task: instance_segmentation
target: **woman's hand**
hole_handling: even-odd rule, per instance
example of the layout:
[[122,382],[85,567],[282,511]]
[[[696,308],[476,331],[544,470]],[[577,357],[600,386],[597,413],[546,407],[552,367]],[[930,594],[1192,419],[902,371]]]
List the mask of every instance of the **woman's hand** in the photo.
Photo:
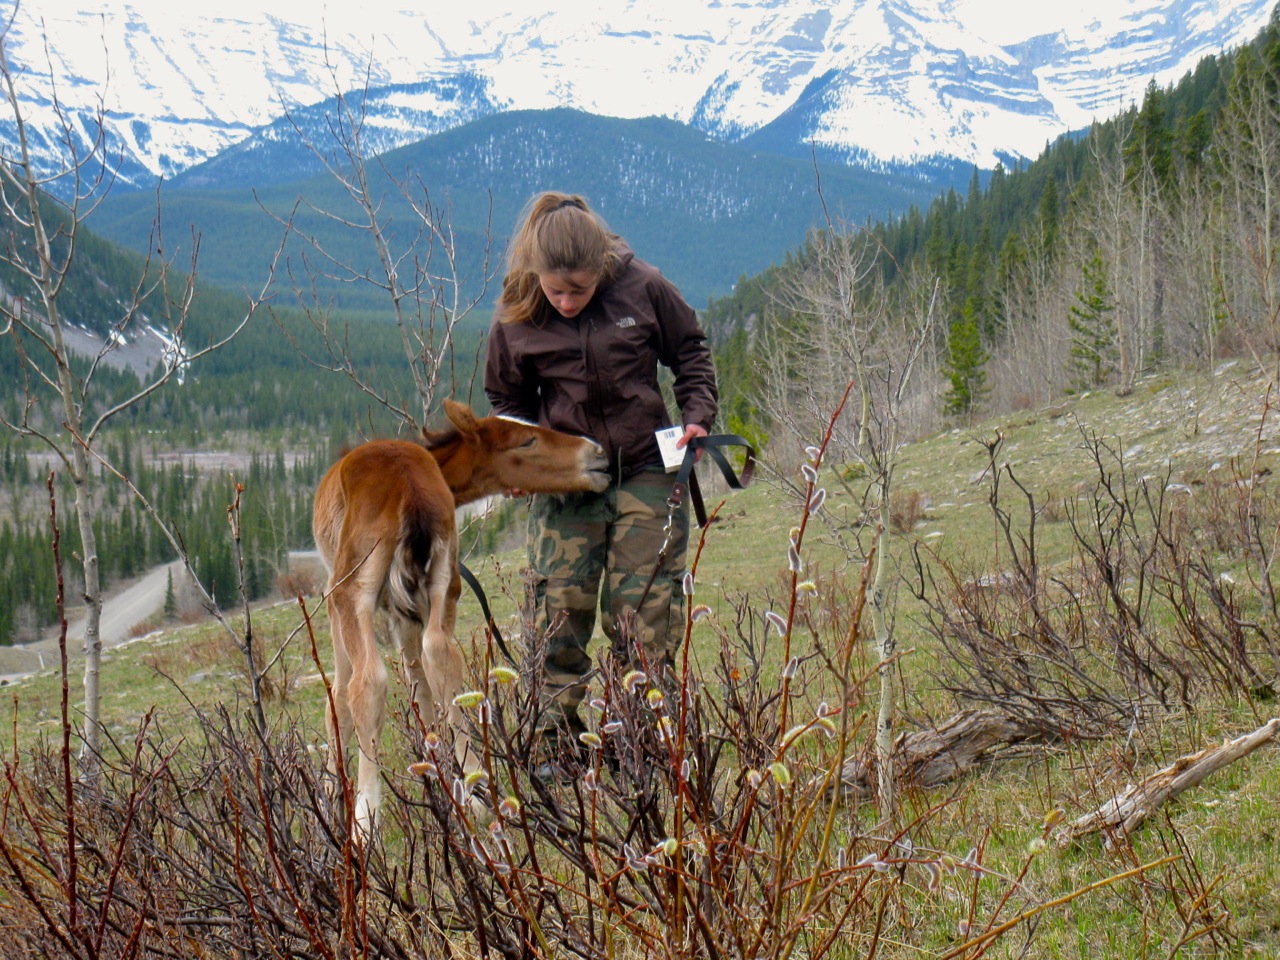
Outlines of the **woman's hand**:
[[[697,424],[690,424],[685,426],[684,434],[676,443],[676,449],[683,449],[690,441],[696,437],[704,437],[708,435],[708,430]],[[695,450],[695,462],[701,458],[703,450]]]

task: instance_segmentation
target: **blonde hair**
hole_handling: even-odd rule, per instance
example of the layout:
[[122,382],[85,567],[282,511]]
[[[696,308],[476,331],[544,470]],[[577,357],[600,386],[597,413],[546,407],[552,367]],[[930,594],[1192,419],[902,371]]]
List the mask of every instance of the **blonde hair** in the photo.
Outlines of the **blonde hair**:
[[536,196],[526,204],[508,249],[507,268],[499,298],[500,319],[506,323],[542,322],[552,309],[541,289],[539,278],[544,274],[589,272],[601,282],[613,279],[620,261],[617,238],[581,196],[548,191]]

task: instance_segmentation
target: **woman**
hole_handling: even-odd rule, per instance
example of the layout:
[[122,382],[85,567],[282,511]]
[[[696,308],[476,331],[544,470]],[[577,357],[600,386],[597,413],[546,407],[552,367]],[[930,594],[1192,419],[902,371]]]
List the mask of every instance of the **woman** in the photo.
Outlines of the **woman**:
[[693,310],[658,270],[638,259],[581,197],[548,191],[532,199],[523,213],[509,247],[507,269],[488,344],[483,385],[496,413],[595,438],[613,464],[614,482],[603,494],[535,495],[531,501],[529,554],[534,576],[535,619],[540,633],[547,630],[546,681],[554,705],[545,727],[576,733],[585,729],[577,713],[592,662],[587,653],[598,600],[604,632],[615,650],[655,673],[671,661],[683,634],[683,579],[688,535],[688,507],[678,509],[672,530],[667,529],[672,479],[665,471],[654,432],[672,424],[658,381],[660,365],[669,368],[683,428],[678,447],[709,432],[717,412],[718,395],[710,350]]

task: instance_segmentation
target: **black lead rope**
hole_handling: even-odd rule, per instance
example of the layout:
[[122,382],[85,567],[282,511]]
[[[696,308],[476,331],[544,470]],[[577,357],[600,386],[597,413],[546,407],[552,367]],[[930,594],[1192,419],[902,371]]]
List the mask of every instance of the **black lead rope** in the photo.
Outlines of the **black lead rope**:
[[459,571],[462,578],[471,589],[478,601],[487,627],[500,651],[509,663],[514,667],[518,668],[519,664],[512,655],[505,642],[490,609],[485,592],[478,580],[465,564],[459,560]]
[[[697,460],[697,450],[703,450],[717,465],[730,489],[744,489],[752,479],[755,463],[755,455],[752,447],[742,436],[731,434],[722,434],[692,438],[687,445],[685,456],[678,471],[668,503],[673,507],[678,507],[687,491],[690,495],[698,525],[705,528],[707,521],[705,507],[693,468]],[[728,446],[740,446],[745,448],[745,458],[741,478],[735,471],[721,448]]]
[[[666,538],[655,560],[653,569],[641,598],[642,605],[665,558],[674,528],[674,515],[688,492],[699,526],[705,528],[708,522],[705,507],[694,469],[697,459],[697,451],[702,450],[717,464],[726,483],[732,489],[743,489],[751,482],[755,464],[754,448],[742,437],[733,433],[692,438],[685,447],[686,453],[676,476],[672,491],[667,501],[669,509]],[[488,629],[502,654],[514,668],[520,666],[509,650],[493,617],[484,591],[478,580],[465,564],[459,561],[460,574],[477,598]],[[733,468],[722,449],[728,446],[740,446],[746,449],[744,463],[740,476]]]
[[[742,436],[725,434],[694,438],[689,441],[671,493],[667,500],[668,512],[664,541],[654,561],[653,567],[637,605],[637,610],[643,605],[666,558],[667,552],[675,533],[675,516],[687,491],[690,495],[698,525],[705,529],[708,522],[705,507],[694,470],[698,450],[704,450],[719,467],[727,484],[733,489],[742,489],[751,481],[755,463],[754,449]],[[746,453],[742,473],[739,477],[720,448],[725,446],[744,446]],[[626,654],[616,648],[616,643],[621,641],[620,637],[615,640],[615,655]],[[623,663],[628,658],[621,656]]]

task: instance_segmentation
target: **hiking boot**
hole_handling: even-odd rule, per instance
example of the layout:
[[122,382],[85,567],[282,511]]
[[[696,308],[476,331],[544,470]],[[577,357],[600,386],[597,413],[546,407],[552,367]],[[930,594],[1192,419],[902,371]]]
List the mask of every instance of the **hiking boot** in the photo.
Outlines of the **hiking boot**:
[[573,782],[582,775],[586,762],[586,751],[579,738],[580,734],[586,731],[586,727],[575,713],[564,717],[562,723],[541,732],[538,744],[533,753],[533,765],[530,772],[535,779],[547,784],[565,785]]
[[581,764],[575,762],[566,764],[558,760],[546,760],[536,765],[531,771],[531,776],[543,784],[550,786],[564,786],[572,784],[580,777],[582,769]]

